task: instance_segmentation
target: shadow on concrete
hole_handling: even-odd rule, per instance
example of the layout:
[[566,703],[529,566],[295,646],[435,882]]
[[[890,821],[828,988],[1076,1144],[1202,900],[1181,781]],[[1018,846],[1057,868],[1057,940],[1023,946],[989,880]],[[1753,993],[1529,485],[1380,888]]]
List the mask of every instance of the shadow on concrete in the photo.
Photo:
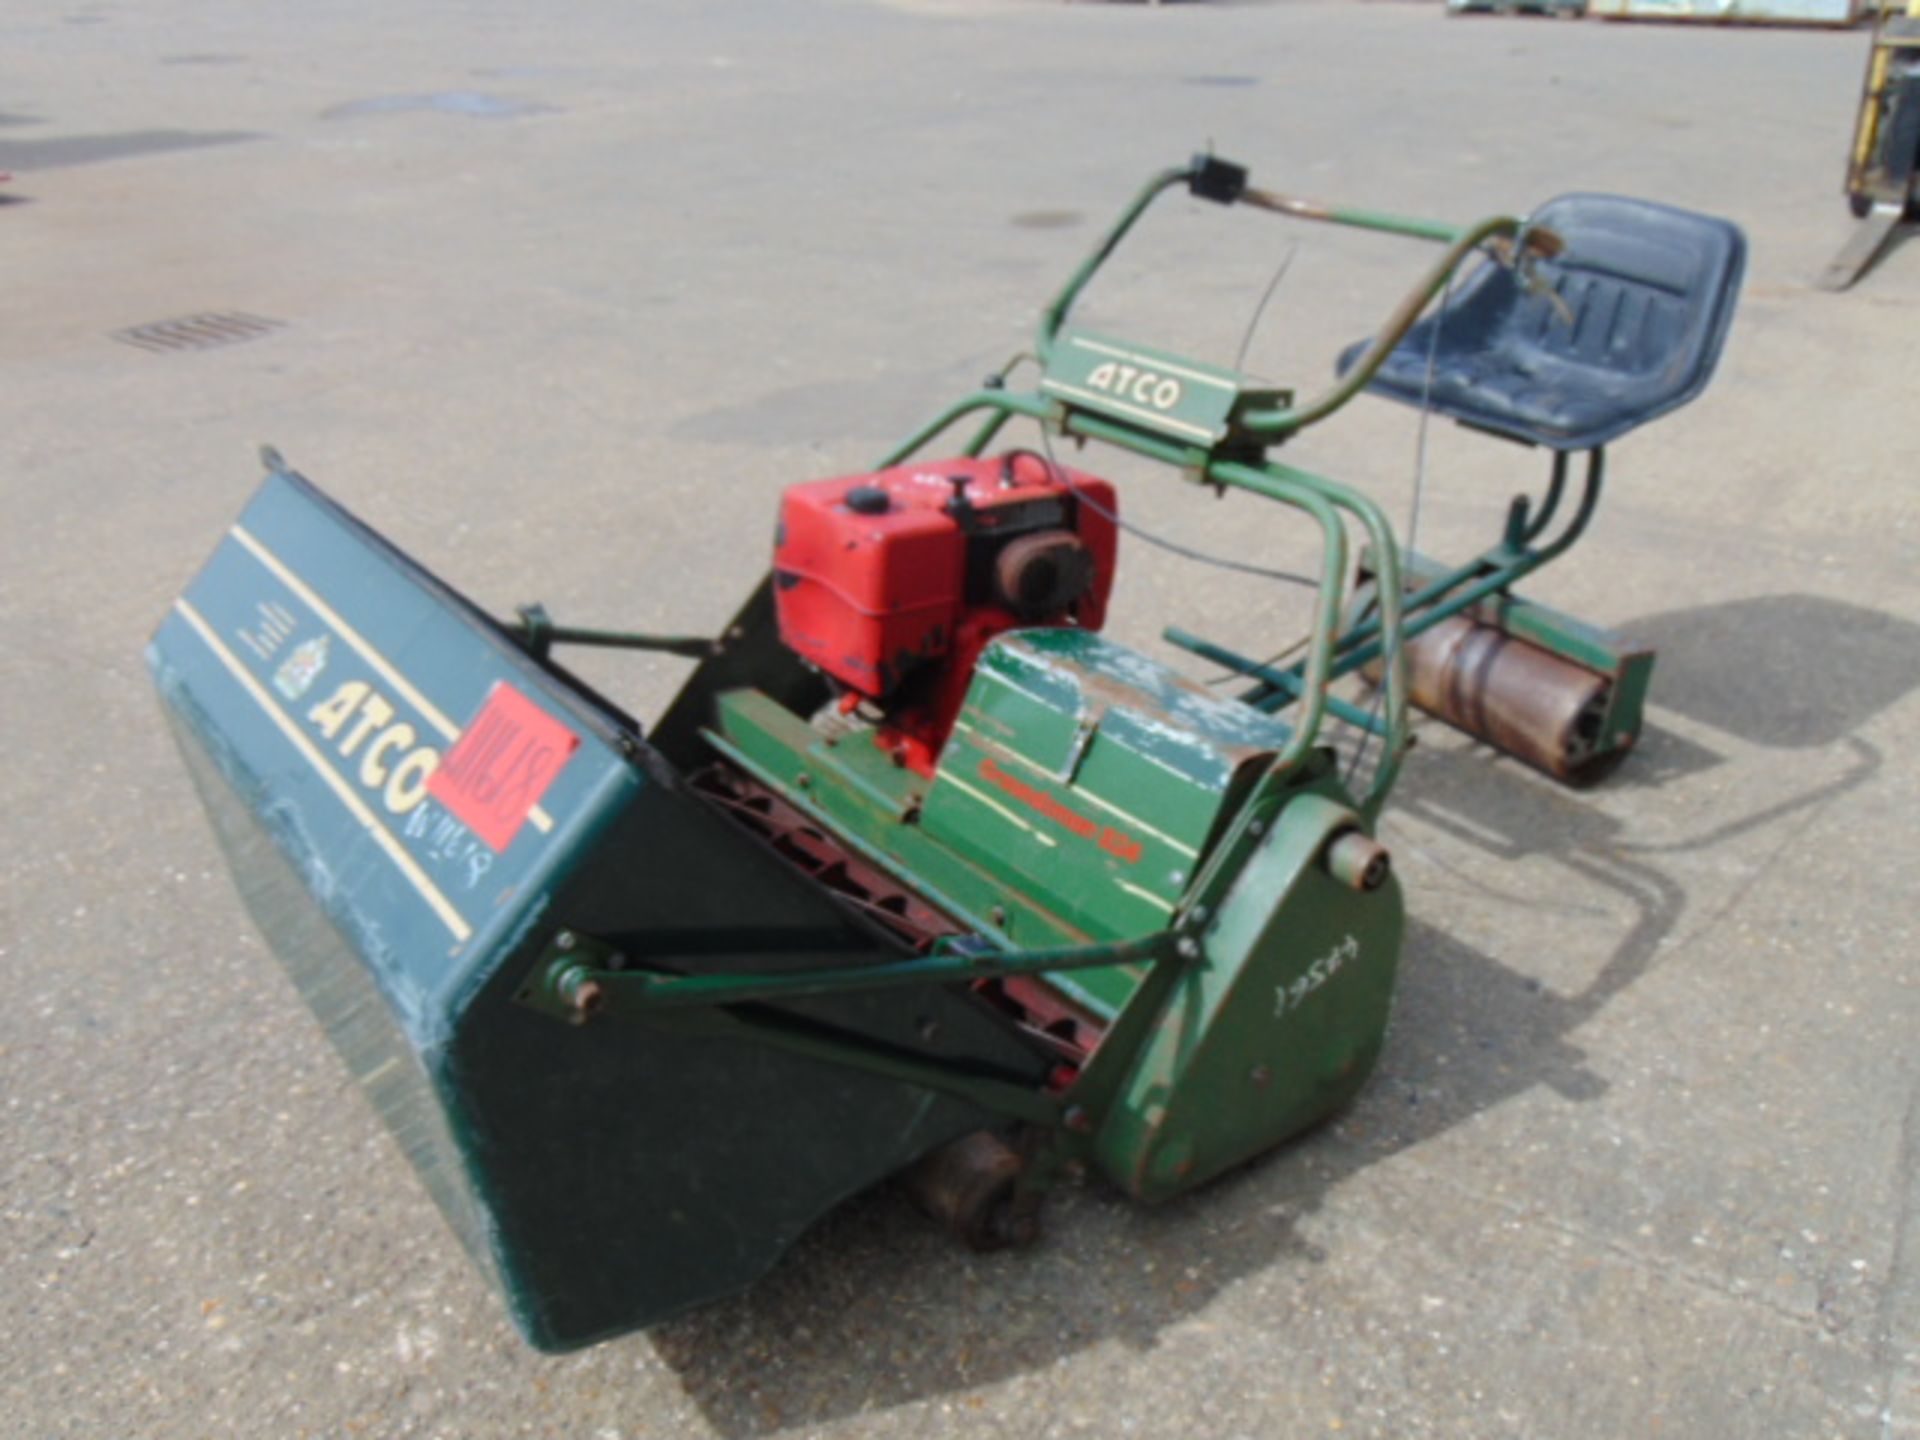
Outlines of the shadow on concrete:
[[1659,649],[1652,696],[1657,705],[1750,743],[1777,749],[1806,749],[1832,745],[1920,685],[1920,624],[1819,595],[1780,594],[1657,614],[1625,628]]
[[[1106,1342],[1149,1351],[1169,1329],[1197,1319],[1225,1288],[1267,1269],[1310,1287],[1310,1268],[1325,1257],[1297,1229],[1343,1180],[1540,1085],[1575,1103],[1598,1098],[1606,1089],[1573,1035],[1652,968],[1689,905],[1685,888],[1662,867],[1660,855],[1715,846],[1736,833],[1832,802],[1876,773],[1881,754],[1851,731],[1920,683],[1920,626],[1817,597],[1783,596],[1659,615],[1633,629],[1664,648],[1656,698],[1692,719],[1768,748],[1840,747],[1850,758],[1843,772],[1698,836],[1660,848],[1634,848],[1617,820],[1511,763],[1470,750],[1415,750],[1401,778],[1397,809],[1493,862],[1468,866],[1422,851],[1451,881],[1509,903],[1555,903],[1501,891],[1499,862],[1549,860],[1625,902],[1624,929],[1606,958],[1579,989],[1565,993],[1412,918],[1393,1025],[1381,1066],[1356,1103],[1332,1123],[1191,1195],[1149,1212],[1099,1185],[1065,1191],[1050,1201],[1047,1240],[1031,1252],[973,1257],[949,1245],[893,1191],[871,1193],[833,1215],[754,1291],[654,1330],[649,1338],[713,1428],[730,1437],[767,1436],[1040,1372],[1064,1357]],[[1650,747],[1671,776],[1722,762],[1708,748],[1669,734]]]
[[0,169],[24,172],[59,168],[265,139],[264,135],[255,132],[197,131],[170,129],[0,141]]
[[[1644,720],[1640,737],[1628,761],[1604,777],[1595,788],[1601,789],[1632,788],[1654,789],[1723,764],[1726,758],[1720,752],[1667,728],[1650,716]],[[1656,669],[1656,691],[1661,678]]]

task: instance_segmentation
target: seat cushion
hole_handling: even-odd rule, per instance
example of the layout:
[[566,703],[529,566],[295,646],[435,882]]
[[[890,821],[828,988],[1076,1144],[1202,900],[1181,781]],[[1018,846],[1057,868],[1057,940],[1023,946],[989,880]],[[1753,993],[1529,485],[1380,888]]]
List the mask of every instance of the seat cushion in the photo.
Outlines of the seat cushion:
[[[1561,255],[1535,264],[1541,289],[1528,289],[1510,268],[1486,260],[1460,284],[1443,312],[1429,315],[1411,329],[1367,387],[1372,391],[1518,440],[1568,451],[1599,446],[1695,398],[1712,375],[1730,323],[1744,266],[1745,240],[1739,228],[1724,220],[1627,197],[1579,194],[1556,198],[1530,218],[1566,242]],[[1357,362],[1368,342],[1362,340],[1342,351],[1337,368],[1343,374]]]

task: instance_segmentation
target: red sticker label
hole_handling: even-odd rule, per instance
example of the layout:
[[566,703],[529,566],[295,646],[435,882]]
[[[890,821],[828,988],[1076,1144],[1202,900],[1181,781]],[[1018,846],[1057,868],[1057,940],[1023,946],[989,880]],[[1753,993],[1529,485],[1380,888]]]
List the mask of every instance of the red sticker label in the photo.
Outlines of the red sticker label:
[[475,832],[493,851],[502,853],[580,743],[576,735],[508,683],[498,681],[480,711],[447,753],[428,781],[428,792]]

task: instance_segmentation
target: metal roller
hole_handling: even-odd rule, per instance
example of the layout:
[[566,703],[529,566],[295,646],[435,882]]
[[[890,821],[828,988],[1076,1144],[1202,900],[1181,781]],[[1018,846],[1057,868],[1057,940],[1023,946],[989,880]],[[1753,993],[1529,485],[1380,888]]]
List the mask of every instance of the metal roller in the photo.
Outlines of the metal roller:
[[1589,779],[1595,767],[1614,758],[1602,743],[1611,681],[1491,626],[1454,615],[1405,645],[1410,699],[1418,708],[1564,781]]
[[971,1250],[982,1252],[1031,1244],[1038,1236],[1037,1214],[1019,1203],[1016,1188],[1026,1165],[1018,1153],[991,1132],[977,1131],[954,1140],[931,1153],[902,1174],[907,1191],[922,1209]]

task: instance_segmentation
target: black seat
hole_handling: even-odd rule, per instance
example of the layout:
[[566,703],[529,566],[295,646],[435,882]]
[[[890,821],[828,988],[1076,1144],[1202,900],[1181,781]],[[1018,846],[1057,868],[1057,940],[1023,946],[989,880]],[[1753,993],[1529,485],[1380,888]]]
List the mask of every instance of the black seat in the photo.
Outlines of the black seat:
[[[1511,269],[1487,261],[1461,283],[1443,313],[1426,317],[1408,332],[1367,388],[1416,407],[1424,404],[1465,424],[1562,451],[1597,447],[1695,398],[1712,374],[1732,317],[1745,259],[1745,236],[1730,222],[1650,202],[1616,196],[1579,194],[1555,198],[1530,218],[1563,238],[1566,249],[1554,260],[1537,262],[1536,275],[1561,301],[1525,287]],[[1345,374],[1366,348],[1364,340],[1342,351],[1337,369]]]

